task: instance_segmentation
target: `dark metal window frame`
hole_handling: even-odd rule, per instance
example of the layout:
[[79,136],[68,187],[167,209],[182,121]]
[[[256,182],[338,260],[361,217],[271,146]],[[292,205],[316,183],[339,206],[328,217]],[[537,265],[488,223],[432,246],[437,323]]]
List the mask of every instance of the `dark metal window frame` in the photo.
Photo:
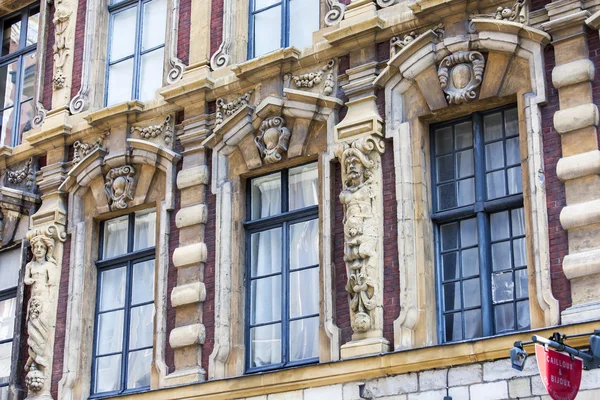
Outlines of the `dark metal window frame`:
[[[289,269],[290,262],[289,255],[289,227],[294,224],[312,220],[318,220],[319,214],[319,204],[295,210],[289,212],[289,170],[295,167],[288,168],[251,178],[247,181],[246,192],[246,221],[243,225],[245,229],[245,277],[244,281],[246,293],[245,300],[245,330],[244,334],[246,347],[245,356],[245,367],[246,373],[252,373],[275,370],[290,367],[315,363],[319,361],[318,357],[289,362],[289,326],[292,321],[318,317],[318,313],[294,318],[290,318],[289,311],[290,304],[289,289],[290,274],[293,272],[321,267],[317,264],[298,268],[293,270]],[[278,275],[282,277],[281,304],[281,319],[277,321],[271,321],[263,323],[251,324],[250,318],[251,310],[251,285],[254,280]],[[251,277],[251,235],[275,228],[282,228],[282,257],[281,272]],[[272,325],[281,323],[281,363],[251,368],[250,363],[251,347],[250,334],[251,328]],[[280,173],[281,196],[281,213],[273,216],[252,220],[252,209],[251,205],[252,195],[252,180],[273,174]]]
[[[127,253],[107,259],[102,259],[104,247],[104,234],[105,224],[112,219],[100,222],[98,259],[96,263],[97,271],[97,285],[96,302],[94,318],[94,330],[91,385],[91,398],[102,398],[120,394],[135,393],[147,391],[150,387],[127,389],[128,370],[129,338],[129,330],[131,319],[131,309],[149,304],[153,304],[154,300],[131,305],[133,283],[132,276],[134,264],[155,259],[155,246],[133,252],[135,232],[135,212],[128,214],[128,238]],[[98,322],[100,314],[116,311],[122,309],[124,314],[122,351],[97,356]],[[126,286],[124,306],[120,308],[99,311],[101,290],[101,275],[105,270],[126,267]],[[116,391],[96,393],[96,359],[121,354],[121,389]],[[152,346],[134,349],[133,351],[152,349]]]
[[[468,116],[430,126],[432,198],[432,206],[433,212],[431,218],[434,224],[435,246],[435,270],[436,280],[438,337],[440,343],[461,341],[445,341],[444,322],[444,315],[481,308],[482,322],[482,337],[488,337],[496,334],[491,278],[492,274],[491,245],[496,242],[491,241],[490,216],[494,212],[509,211],[509,225],[512,233],[512,223],[510,219],[510,211],[524,206],[522,193],[507,196],[487,201],[486,173],[492,172],[499,169],[486,170],[485,157],[485,143],[483,127],[483,120],[484,116],[502,112],[502,140],[506,140],[504,117],[504,111],[516,108],[516,103],[483,112],[476,112]],[[438,212],[436,166],[435,137],[435,130],[450,126],[454,126],[465,121],[472,121],[475,188],[475,203],[467,206],[460,206]],[[443,280],[441,255],[442,257],[440,226],[447,223],[458,222],[471,218],[476,218],[478,231],[479,275],[481,298],[481,307],[464,308],[464,299],[461,292],[461,308],[446,312],[444,308],[443,291],[442,283],[459,282],[463,280],[461,263],[459,258],[458,268],[458,279]],[[512,302],[514,307],[515,331],[518,330],[516,307],[519,301],[527,298],[516,298],[516,291],[512,299],[502,303],[508,303]],[[512,252],[512,241],[526,236],[510,236],[511,254]],[[463,337],[465,333],[465,318],[461,317]],[[516,270],[528,268],[513,268],[513,283]],[[505,171],[512,166],[507,164],[504,167]],[[476,275],[467,277],[473,279]],[[459,244],[459,249],[464,250]]]
[[[28,54],[37,50],[37,37],[34,44],[26,46],[27,40],[28,18],[36,8],[39,14],[40,7],[39,3],[34,3],[23,8],[0,19],[0,43],[4,42],[4,23],[8,20],[15,19],[20,16],[21,20],[21,28],[19,42],[19,49],[0,58],[0,67],[4,67],[16,61],[17,61],[17,69],[15,88],[15,100],[12,106],[5,108],[0,104],[0,119],[3,112],[7,109],[12,108],[15,116],[13,121],[11,142],[10,146],[14,147],[20,144],[21,138],[19,130],[21,107],[24,102],[21,102],[21,92],[23,83],[24,57]],[[34,98],[27,101],[34,101]],[[36,63],[41,61],[36,59]]]
[[[133,82],[131,96],[129,101],[139,99],[141,74],[141,59],[143,55],[165,47],[167,38],[167,34],[165,31],[165,40],[162,44],[142,51],[142,39],[144,18],[143,13],[144,6],[153,0],[125,0],[115,4],[108,5],[109,18],[107,59],[105,77],[105,81],[104,106],[106,107],[108,103],[108,99],[110,72],[110,67],[114,65],[128,60],[133,58]],[[116,60],[111,60],[110,55],[113,38],[111,33],[113,29],[115,15],[128,9],[137,6],[135,41],[133,55],[126,56]],[[164,63],[164,56],[162,62]]]

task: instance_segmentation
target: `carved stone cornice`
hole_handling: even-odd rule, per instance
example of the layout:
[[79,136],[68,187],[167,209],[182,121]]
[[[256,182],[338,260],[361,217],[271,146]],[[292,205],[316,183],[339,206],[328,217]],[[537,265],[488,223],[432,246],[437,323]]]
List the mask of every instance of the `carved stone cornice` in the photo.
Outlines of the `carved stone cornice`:
[[164,87],[160,91],[160,93],[166,101],[184,107],[191,104],[198,103],[205,101],[206,93],[214,88],[214,81],[211,76],[210,67],[205,63],[199,63],[201,64],[188,66],[181,79],[175,83]]
[[375,34],[380,31],[385,27],[385,20],[378,15],[375,3],[370,0],[361,0],[359,1],[354,1],[347,6],[343,15],[343,19],[340,23],[338,28],[323,35],[326,40],[332,45],[344,45],[352,43],[352,46],[356,46],[356,40],[358,36],[363,40],[375,39]]
[[85,119],[91,126],[99,128],[106,131],[110,129],[113,124],[127,121],[131,116],[135,116],[143,112],[145,108],[144,103],[136,100],[134,100],[101,109],[86,116]]
[[272,76],[274,71],[283,71],[291,69],[291,64],[299,59],[301,51],[294,47],[289,47],[276,50],[260,57],[255,58],[233,66],[231,68],[238,78],[245,79],[256,83],[261,82],[264,78]]

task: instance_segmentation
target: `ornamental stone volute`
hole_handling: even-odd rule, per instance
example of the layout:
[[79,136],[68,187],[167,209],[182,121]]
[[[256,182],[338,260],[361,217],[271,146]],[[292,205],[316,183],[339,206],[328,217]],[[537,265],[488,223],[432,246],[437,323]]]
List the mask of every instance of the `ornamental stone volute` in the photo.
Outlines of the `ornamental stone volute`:
[[482,83],[485,64],[484,56],[480,52],[474,51],[461,51],[451,54],[443,59],[438,69],[438,76],[442,90],[445,92],[447,100],[449,104],[462,104],[474,100],[477,96],[478,89]]

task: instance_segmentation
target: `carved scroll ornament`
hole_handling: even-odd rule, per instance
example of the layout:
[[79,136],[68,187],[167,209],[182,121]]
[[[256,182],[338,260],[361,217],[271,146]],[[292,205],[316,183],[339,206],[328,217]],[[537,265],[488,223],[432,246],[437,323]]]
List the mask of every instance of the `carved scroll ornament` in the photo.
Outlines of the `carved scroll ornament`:
[[53,85],[55,89],[59,89],[63,88],[66,80],[63,69],[69,54],[69,50],[66,44],[66,37],[65,33],[68,26],[72,11],[67,11],[62,5],[62,0],[57,0],[53,21],[55,29],[55,44],[53,45],[54,59],[54,68]]
[[29,231],[26,236],[32,248],[33,258],[26,266],[24,281],[25,285],[31,286],[31,295],[27,309],[28,357],[24,368],[27,373],[25,380],[26,385],[30,392],[37,393],[43,390],[48,392],[50,377],[46,375],[49,366],[48,353],[49,333],[53,325],[56,293],[59,280],[59,266],[54,254],[57,240],[63,243],[66,239],[66,234],[62,232],[53,224],[44,229]]
[[480,52],[474,51],[460,51],[444,58],[440,64],[438,71],[438,76],[441,87],[445,93],[449,104],[462,104],[474,100],[477,96],[477,90],[482,83],[485,64],[484,56]]
[[346,144],[338,145],[336,153],[342,164],[343,189],[340,195],[340,200],[344,209],[344,259],[348,273],[348,279],[346,287],[349,297],[351,316],[351,325],[354,332],[363,333],[373,329],[377,316],[374,315],[374,311],[381,301],[378,279],[382,267],[379,263],[378,244],[381,229],[380,212],[378,203],[382,190],[380,180],[375,173],[380,163],[380,156],[384,151],[384,141],[374,137],[364,137],[356,140],[350,145]]
[[340,22],[344,17],[346,6],[338,0],[326,0],[329,7],[329,11],[325,14],[325,23],[327,26],[331,26],[335,24]]
[[110,170],[106,176],[105,183],[105,191],[111,211],[121,210],[128,208],[128,202],[133,200],[135,184],[136,182],[134,176],[136,172],[133,166],[126,165],[121,167],[117,167]]
[[250,100],[253,90],[250,90],[241,96],[237,99],[228,103],[222,98],[217,99],[216,104],[216,114],[215,125],[217,126],[221,125],[226,118],[232,115],[244,105],[249,104]]
[[147,127],[133,126],[131,128],[131,134],[137,134],[145,139],[149,139],[157,137],[164,134],[163,139],[166,144],[170,144],[172,140],[173,134],[171,123],[172,118],[169,114],[162,123],[154,125],[146,126]]
[[287,129],[285,120],[281,117],[272,117],[262,122],[260,129],[260,134],[254,139],[261,155],[266,163],[272,164],[282,160],[283,154],[287,152],[288,148],[289,140],[291,136],[291,132]]

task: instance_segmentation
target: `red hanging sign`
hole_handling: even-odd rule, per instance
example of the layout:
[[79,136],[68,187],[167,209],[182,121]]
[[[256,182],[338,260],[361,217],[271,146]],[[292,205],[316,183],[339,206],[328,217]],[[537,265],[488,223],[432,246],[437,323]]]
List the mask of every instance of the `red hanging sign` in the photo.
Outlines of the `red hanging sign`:
[[574,400],[579,390],[582,373],[582,361],[579,359],[573,359],[568,355],[556,351],[551,349],[546,349],[543,345],[536,344],[536,355],[538,366],[542,380],[550,396],[554,400]]

